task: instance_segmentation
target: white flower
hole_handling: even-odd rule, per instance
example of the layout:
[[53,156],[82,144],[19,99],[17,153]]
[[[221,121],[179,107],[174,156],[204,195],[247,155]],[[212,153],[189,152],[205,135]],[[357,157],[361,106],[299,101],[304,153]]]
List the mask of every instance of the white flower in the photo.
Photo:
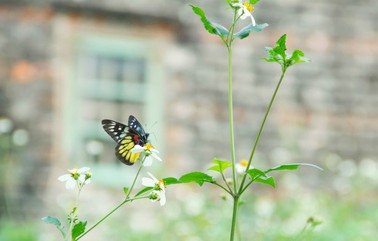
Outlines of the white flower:
[[245,19],[248,17],[250,18],[253,26],[256,26],[256,23],[254,18],[252,14],[252,13],[254,10],[253,6],[247,2],[243,2],[242,0],[238,0],[237,2],[231,3],[231,6],[235,8],[237,8],[237,14],[241,19]]
[[[241,160],[240,162],[235,165],[236,171],[239,174],[244,174],[246,172],[247,164],[248,166],[248,161],[246,160]],[[250,166],[250,169],[254,167]]]
[[153,189],[149,196],[150,200],[154,202],[157,201],[159,201],[161,206],[162,206],[166,203],[165,188],[165,184],[163,180],[159,180],[151,174],[152,173],[147,172],[150,177],[151,178],[146,177],[142,178],[142,185],[146,186],[147,187],[152,187]]
[[80,188],[84,186],[86,184],[90,183],[91,173],[89,172],[90,168],[86,167],[79,168],[75,167],[72,170],[68,169],[69,174],[65,174],[58,177],[58,180],[62,182],[66,182],[66,189],[71,189],[71,190],[75,189],[76,185]]
[[135,145],[133,149],[131,151],[134,153],[138,153],[143,152],[145,156],[145,159],[143,163],[144,166],[151,166],[153,161],[155,160],[162,161],[160,157],[156,154],[159,154],[159,151],[154,148],[155,147],[148,143],[143,146],[143,147],[139,145]]

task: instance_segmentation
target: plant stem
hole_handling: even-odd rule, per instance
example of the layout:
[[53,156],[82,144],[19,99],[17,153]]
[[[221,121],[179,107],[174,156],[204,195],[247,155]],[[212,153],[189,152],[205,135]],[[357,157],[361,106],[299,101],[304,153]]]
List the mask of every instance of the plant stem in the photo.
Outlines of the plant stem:
[[232,159],[232,171],[234,192],[238,191],[237,190],[236,174],[235,161],[235,144],[234,137],[233,116],[233,105],[232,84],[232,47],[228,45],[228,97],[229,117],[230,138],[230,139],[231,161]]
[[143,168],[143,163],[146,158],[146,157],[145,155],[143,159],[140,163],[140,166],[138,170],[131,186],[126,196],[126,199],[128,199],[135,185],[137,179],[140,173],[142,168]]
[[139,170],[138,168],[138,170],[131,186],[128,192],[127,192],[125,200],[118,205],[102,218],[86,231],[77,238],[76,240],[78,240],[80,239],[97,226],[113,213],[126,203],[126,202],[138,199],[145,198],[145,197],[129,199],[129,197],[135,185],[137,179],[143,167],[143,163],[146,157],[145,155],[142,161],[141,159]]
[[233,23],[231,27],[230,32],[229,41],[227,45],[228,55],[228,101],[229,117],[230,139],[230,143],[231,157],[232,165],[233,187],[233,192],[236,193],[237,191],[237,178],[235,164],[235,147],[234,134],[233,113],[233,95],[232,80],[233,82],[232,75],[232,50],[233,36],[236,20],[236,9],[234,12],[234,16]]
[[231,226],[230,241],[234,241],[235,234],[236,230],[237,219],[238,213],[238,204],[239,196],[233,196],[234,200],[233,205],[233,213]]
[[[272,96],[269,104],[267,109],[263,120],[258,133],[252,150],[250,155],[246,169],[247,171],[250,167],[256,150],[256,148],[258,144],[263,130],[268,116],[270,112],[271,108],[276,96],[281,84],[286,72],[286,70],[284,67],[281,76],[274,92]],[[238,193],[241,194],[245,189],[243,191],[243,188],[247,175],[248,174],[244,174]]]
[[224,174],[222,170],[221,173],[221,175],[224,182],[228,189],[231,195],[233,192],[229,184],[228,183]]

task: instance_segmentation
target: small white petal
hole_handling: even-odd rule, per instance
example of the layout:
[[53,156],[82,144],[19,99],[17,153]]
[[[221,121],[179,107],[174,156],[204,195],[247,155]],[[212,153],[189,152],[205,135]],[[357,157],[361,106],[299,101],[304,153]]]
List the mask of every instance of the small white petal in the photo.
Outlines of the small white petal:
[[144,166],[148,167],[152,165],[153,159],[151,156],[152,155],[150,155],[146,157],[143,163],[143,167]]
[[80,175],[78,179],[80,183],[84,183],[85,181],[85,174],[80,174]]
[[256,26],[256,23],[254,18],[252,14],[250,14],[250,16],[252,23],[253,26]]
[[74,169],[68,169],[69,173],[77,173],[78,169],[76,168],[72,168]]
[[142,180],[142,185],[148,187],[154,187],[155,185],[155,181],[152,179],[145,177],[143,177]]
[[149,150],[153,153],[155,153],[159,154],[160,152],[156,149],[152,148]]
[[159,156],[154,153],[151,153],[151,156],[155,159],[159,161],[163,161],[162,160]]
[[159,192],[160,198],[160,204],[161,206],[165,205],[166,201],[166,197],[164,192]]
[[149,172],[146,173],[152,178],[153,181],[154,179],[155,184],[159,182],[159,181],[154,175]]
[[65,174],[58,177],[58,179],[59,181],[64,182],[71,178],[71,175],[69,174]]
[[145,149],[146,148],[139,145],[136,145],[130,150],[134,153],[136,153],[143,152]]
[[79,173],[81,173],[87,172],[91,169],[88,167],[83,167],[79,169],[76,171]]
[[67,180],[66,185],[66,189],[72,190],[75,189],[76,185],[76,181],[72,178],[72,179]]

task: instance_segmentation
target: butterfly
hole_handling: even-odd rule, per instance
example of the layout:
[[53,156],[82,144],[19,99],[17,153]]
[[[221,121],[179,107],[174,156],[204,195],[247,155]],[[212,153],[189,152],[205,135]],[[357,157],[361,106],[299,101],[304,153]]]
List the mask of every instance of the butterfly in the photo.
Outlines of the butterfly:
[[142,126],[136,118],[132,115],[130,115],[128,121],[128,125],[123,124],[112,120],[106,119],[102,120],[102,125],[104,129],[117,144],[115,150],[115,154],[117,158],[123,163],[127,165],[132,165],[138,160],[140,153],[134,153],[131,151],[134,147],[136,145],[144,146],[148,141],[149,133],[145,132]]

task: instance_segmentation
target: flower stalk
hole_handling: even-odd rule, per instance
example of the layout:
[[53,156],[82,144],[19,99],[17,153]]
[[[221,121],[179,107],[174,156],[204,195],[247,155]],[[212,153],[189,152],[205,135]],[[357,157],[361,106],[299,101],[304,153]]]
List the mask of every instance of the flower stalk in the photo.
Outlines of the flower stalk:
[[[246,169],[247,171],[250,167],[256,150],[258,144],[265,125],[266,121],[279,89],[286,72],[286,68],[283,68],[282,73],[276,87],[266,111],[262,122],[255,140],[254,145],[251,152]],[[242,194],[245,190],[244,184],[246,180],[248,174],[244,174],[240,185],[238,193]],[[248,186],[252,183],[250,183],[246,185]]]
[[126,195],[126,196],[125,200],[120,203],[119,205],[114,208],[108,213],[93,225],[78,237],[75,239],[77,240],[81,239],[84,236],[101,223],[105,220],[112,214],[125,204],[128,202],[139,199],[149,198],[145,196],[130,198],[131,193],[134,187],[140,173],[144,165],[143,164],[146,158],[146,156],[145,154],[143,160],[141,160],[140,165],[134,179],[132,184]]

